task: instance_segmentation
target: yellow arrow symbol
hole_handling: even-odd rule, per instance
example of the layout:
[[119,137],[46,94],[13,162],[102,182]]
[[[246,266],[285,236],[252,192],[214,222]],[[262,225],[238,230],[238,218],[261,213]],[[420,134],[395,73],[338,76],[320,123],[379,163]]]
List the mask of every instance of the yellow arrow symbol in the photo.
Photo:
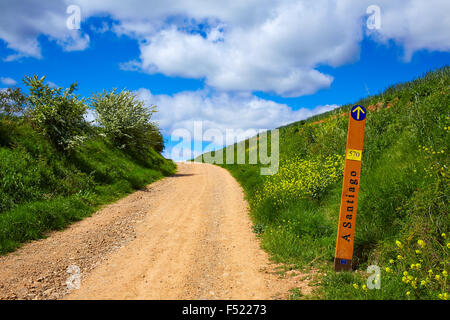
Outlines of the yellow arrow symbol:
[[365,111],[359,106],[353,110],[353,112],[357,112],[357,118],[359,121],[360,113],[360,112],[365,113]]

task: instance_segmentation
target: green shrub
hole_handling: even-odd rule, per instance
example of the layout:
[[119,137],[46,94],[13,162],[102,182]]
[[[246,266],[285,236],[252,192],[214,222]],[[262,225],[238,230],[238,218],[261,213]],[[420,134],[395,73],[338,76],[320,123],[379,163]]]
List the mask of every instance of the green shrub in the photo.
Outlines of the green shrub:
[[155,106],[146,107],[143,101],[139,101],[135,95],[129,91],[124,90],[117,94],[114,88],[111,92],[104,91],[100,94],[94,94],[92,98],[92,105],[98,115],[98,121],[108,138],[119,148],[124,148],[135,151],[141,152],[146,150],[150,147],[159,152],[163,152],[163,142],[162,137],[156,124],[151,121],[152,114],[157,111]]
[[5,90],[0,90],[0,116],[22,115],[26,110],[28,106],[28,100],[26,96],[21,92],[20,88],[8,88]]
[[47,231],[61,228],[94,212],[99,205],[113,201],[162,177],[174,173],[176,166],[152,149],[139,159],[128,152],[116,148],[100,136],[92,136],[81,146],[69,153],[59,152],[53,144],[42,135],[33,130],[29,123],[18,118],[0,119],[0,129],[5,123],[9,129],[5,134],[10,142],[6,145],[0,145],[0,253],[1,255],[18,247],[22,242],[42,237]]
[[31,119],[37,129],[48,137],[59,150],[69,151],[80,145],[85,140],[84,131],[86,124],[84,117],[87,107],[84,102],[84,98],[80,99],[74,92],[77,88],[77,83],[72,84],[68,89],[58,88],[50,88],[48,84],[44,84],[45,77],[38,78],[37,75],[32,77],[25,77],[24,83],[28,85],[30,93],[28,98],[31,104]]
[[[60,88],[54,89],[43,83],[45,78],[34,77],[25,77],[24,81],[29,89],[29,96],[24,95],[19,89],[8,89],[0,92],[0,254],[12,251],[24,242],[42,237],[47,231],[63,228],[73,221],[79,220],[95,211],[99,205],[115,200],[158,179],[175,172],[176,166],[172,161],[164,159],[158,152],[163,151],[163,141],[158,129],[150,120],[154,107],[148,109],[129,92],[116,93],[97,95],[95,102],[101,111],[104,128],[90,126],[84,119],[87,108],[84,98],[80,98],[74,93],[77,88],[76,82],[67,89]],[[111,141],[117,144],[126,142],[127,150],[122,150],[112,145]],[[101,134],[102,130],[107,132],[110,139],[105,139]]]

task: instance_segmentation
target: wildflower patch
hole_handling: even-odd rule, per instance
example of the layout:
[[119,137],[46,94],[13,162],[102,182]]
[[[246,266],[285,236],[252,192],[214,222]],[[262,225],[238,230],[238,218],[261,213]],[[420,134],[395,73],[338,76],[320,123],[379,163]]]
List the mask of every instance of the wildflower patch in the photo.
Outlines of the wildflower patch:
[[335,154],[325,157],[319,157],[308,159],[292,158],[280,162],[279,172],[275,175],[268,177],[262,188],[255,194],[255,204],[259,204],[262,200],[269,199],[276,206],[281,207],[291,199],[294,198],[309,197],[314,199],[318,199],[325,193],[328,186],[336,182],[342,177],[343,167],[343,155]]

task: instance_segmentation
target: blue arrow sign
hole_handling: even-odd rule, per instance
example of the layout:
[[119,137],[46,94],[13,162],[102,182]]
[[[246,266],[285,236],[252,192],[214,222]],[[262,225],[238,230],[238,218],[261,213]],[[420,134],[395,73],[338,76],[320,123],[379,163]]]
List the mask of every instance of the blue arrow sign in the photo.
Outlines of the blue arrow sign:
[[367,114],[367,112],[365,108],[363,106],[359,105],[356,105],[352,107],[351,111],[351,115],[354,120],[361,121],[365,119]]

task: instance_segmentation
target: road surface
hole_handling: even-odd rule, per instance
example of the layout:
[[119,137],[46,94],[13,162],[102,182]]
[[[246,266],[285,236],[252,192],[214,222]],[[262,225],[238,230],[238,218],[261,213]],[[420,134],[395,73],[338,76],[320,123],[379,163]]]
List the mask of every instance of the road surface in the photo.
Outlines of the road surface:
[[[267,254],[260,248],[258,240],[252,230],[247,207],[241,187],[225,169],[207,164],[179,163],[177,174],[159,181],[112,204],[104,207],[92,216],[72,225],[64,231],[53,232],[45,239],[26,244],[16,252],[0,258],[0,298],[7,299],[270,299],[287,298],[289,289],[296,287],[307,290],[307,283],[301,280],[304,275],[292,274],[282,277],[274,272],[274,265],[270,263]],[[66,285],[66,281],[72,274],[67,273],[69,265],[80,269],[81,284],[79,290]]]

